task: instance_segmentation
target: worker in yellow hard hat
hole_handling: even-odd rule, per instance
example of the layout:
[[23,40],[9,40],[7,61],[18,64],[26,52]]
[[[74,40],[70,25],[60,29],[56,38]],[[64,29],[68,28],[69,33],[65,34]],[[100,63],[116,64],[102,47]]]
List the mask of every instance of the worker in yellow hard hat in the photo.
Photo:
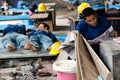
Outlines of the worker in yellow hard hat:
[[58,48],[61,46],[61,42],[59,41],[58,41],[54,43],[51,47],[49,54],[55,55],[60,53],[61,49]]
[[88,3],[84,2],[83,2],[78,6],[77,10],[78,14],[82,14],[82,11],[86,8],[90,7],[90,5]]
[[82,21],[81,19],[75,27],[75,30],[78,30],[81,36],[82,35],[90,44],[90,45],[93,49],[98,55],[99,56],[100,54],[99,47],[100,43],[99,45],[100,40],[105,40],[110,38],[112,32],[113,33],[114,31],[110,21],[108,21],[105,17],[98,15],[94,9],[89,7],[87,8],[85,8],[82,12]]
[[38,6],[38,11],[41,12],[45,12],[46,10],[46,5],[44,3],[40,3]]

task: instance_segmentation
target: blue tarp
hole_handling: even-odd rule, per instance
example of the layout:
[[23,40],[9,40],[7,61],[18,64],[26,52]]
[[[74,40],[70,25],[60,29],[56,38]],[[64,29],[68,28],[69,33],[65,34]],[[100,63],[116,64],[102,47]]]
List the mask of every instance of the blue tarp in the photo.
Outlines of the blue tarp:
[[105,5],[103,4],[96,4],[98,5],[93,5],[92,7],[94,10],[105,9]]
[[[26,28],[27,31],[29,29],[32,30],[34,29],[34,25],[32,21],[28,20],[22,20],[22,24],[24,24]],[[3,30],[8,26],[9,22],[5,24],[0,24],[0,30]]]
[[110,6],[107,6],[111,9],[120,9],[120,4],[113,4],[109,3],[108,5]]
[[65,35],[56,35],[56,38],[62,42],[64,42],[67,36]]
[[101,1],[99,0],[65,0],[63,1],[67,2],[71,4],[78,5],[83,2],[92,3],[96,3]]
[[[21,14],[23,15],[10,15],[6,16],[6,15],[4,16],[0,16],[0,21],[8,21],[17,20],[21,20],[22,21],[22,25],[23,23],[26,27],[26,30],[30,29],[34,29],[34,23],[29,19],[30,15],[24,14],[25,15]],[[9,23],[9,22],[5,24],[0,24],[0,30],[2,30],[7,27],[7,26]],[[20,9],[12,8],[13,11],[18,11],[22,12],[23,11],[24,12],[28,9]]]
[[19,15],[11,15],[5,16],[7,15],[3,16],[0,16],[0,21],[2,21],[7,20],[5,21],[10,20],[28,20],[30,16],[31,15],[28,15],[25,13],[29,11],[29,9],[22,9],[12,8],[10,9],[9,10],[9,11],[14,12],[21,12],[23,14]]
[[22,12],[20,13],[24,12],[28,12],[30,10],[28,9],[23,9],[13,8],[8,9],[12,12]]
[[0,16],[0,21],[4,21],[15,20],[25,20],[29,19],[30,16],[28,15],[13,15],[11,16]]

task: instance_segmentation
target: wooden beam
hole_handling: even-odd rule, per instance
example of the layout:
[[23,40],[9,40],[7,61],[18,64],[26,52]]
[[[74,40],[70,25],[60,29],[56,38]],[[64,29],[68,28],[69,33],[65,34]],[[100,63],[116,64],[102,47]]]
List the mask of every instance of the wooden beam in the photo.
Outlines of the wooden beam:
[[53,2],[57,2],[62,4],[66,6],[67,6],[68,9],[73,10],[71,9],[76,9],[76,6],[73,5],[68,3],[68,2],[61,0],[50,0]]

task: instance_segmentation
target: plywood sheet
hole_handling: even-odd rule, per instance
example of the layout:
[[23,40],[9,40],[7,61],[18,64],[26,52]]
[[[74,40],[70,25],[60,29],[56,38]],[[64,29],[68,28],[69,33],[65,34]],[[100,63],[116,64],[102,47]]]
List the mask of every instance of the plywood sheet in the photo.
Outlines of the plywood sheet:
[[104,64],[100,58],[99,58],[91,47],[82,35],[78,34],[80,33],[76,31],[71,32],[74,34],[75,40],[75,48],[76,52],[77,68],[77,80],[99,80],[96,78],[100,75],[102,76],[104,80],[110,80],[112,79],[112,75],[111,73]]
[[57,56],[55,55],[51,55],[46,51],[33,52],[30,50],[19,49],[16,51],[12,52],[8,52],[8,51],[4,49],[5,50],[0,50],[0,60],[5,59],[10,59],[14,58],[12,59],[16,58],[14,59],[19,58],[33,58],[44,57]]

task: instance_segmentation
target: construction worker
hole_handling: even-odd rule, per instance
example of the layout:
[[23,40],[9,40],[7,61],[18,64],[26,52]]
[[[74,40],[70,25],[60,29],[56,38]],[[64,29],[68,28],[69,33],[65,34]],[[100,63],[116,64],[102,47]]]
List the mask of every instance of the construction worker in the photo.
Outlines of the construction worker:
[[[77,30],[88,40],[95,40],[93,41],[99,40],[99,39],[103,37],[100,37],[99,36],[101,36],[105,31],[106,33],[106,30],[110,29],[108,28],[112,29],[112,30],[109,31],[112,31],[114,29],[111,27],[110,28],[111,24],[110,21],[109,21],[105,18],[101,16],[98,16],[96,12],[91,8],[89,7],[91,6],[86,6],[81,4],[80,6],[81,10],[79,10],[80,15],[81,17],[80,16],[81,19],[78,23],[76,27],[76,31]],[[109,35],[106,34],[106,37],[104,37],[105,38]],[[98,39],[95,38],[99,38],[98,37],[100,38]]]
[[16,48],[24,48],[25,44],[27,44],[28,40],[27,35],[26,37],[26,32],[25,25],[20,25],[22,24],[18,25],[8,25],[8,27],[6,27],[3,31],[3,35],[1,41],[3,45],[3,47],[7,49],[9,52],[13,52],[14,51],[18,49]]
[[27,45],[23,48],[30,50],[33,50],[31,51],[36,52],[40,50],[40,49],[44,49],[50,51],[51,50],[51,46],[56,42],[58,41],[56,37],[49,31],[49,26],[45,23],[39,23],[37,28],[29,34],[29,41],[31,41],[27,43],[29,44],[25,44]]
[[108,21],[105,17],[99,16],[97,14],[93,9],[89,7],[86,8],[82,7],[84,8],[81,14],[80,13],[81,19],[78,23],[75,29],[79,31],[81,35],[82,34],[84,37],[84,39],[85,37],[87,41],[92,45],[96,44],[98,46],[96,47],[97,46],[92,46],[96,48],[98,47],[98,49],[93,49],[97,51],[95,52],[99,54],[99,43],[101,39],[107,39],[109,36],[110,38],[110,36],[113,31],[113,27],[111,25],[110,21]]

